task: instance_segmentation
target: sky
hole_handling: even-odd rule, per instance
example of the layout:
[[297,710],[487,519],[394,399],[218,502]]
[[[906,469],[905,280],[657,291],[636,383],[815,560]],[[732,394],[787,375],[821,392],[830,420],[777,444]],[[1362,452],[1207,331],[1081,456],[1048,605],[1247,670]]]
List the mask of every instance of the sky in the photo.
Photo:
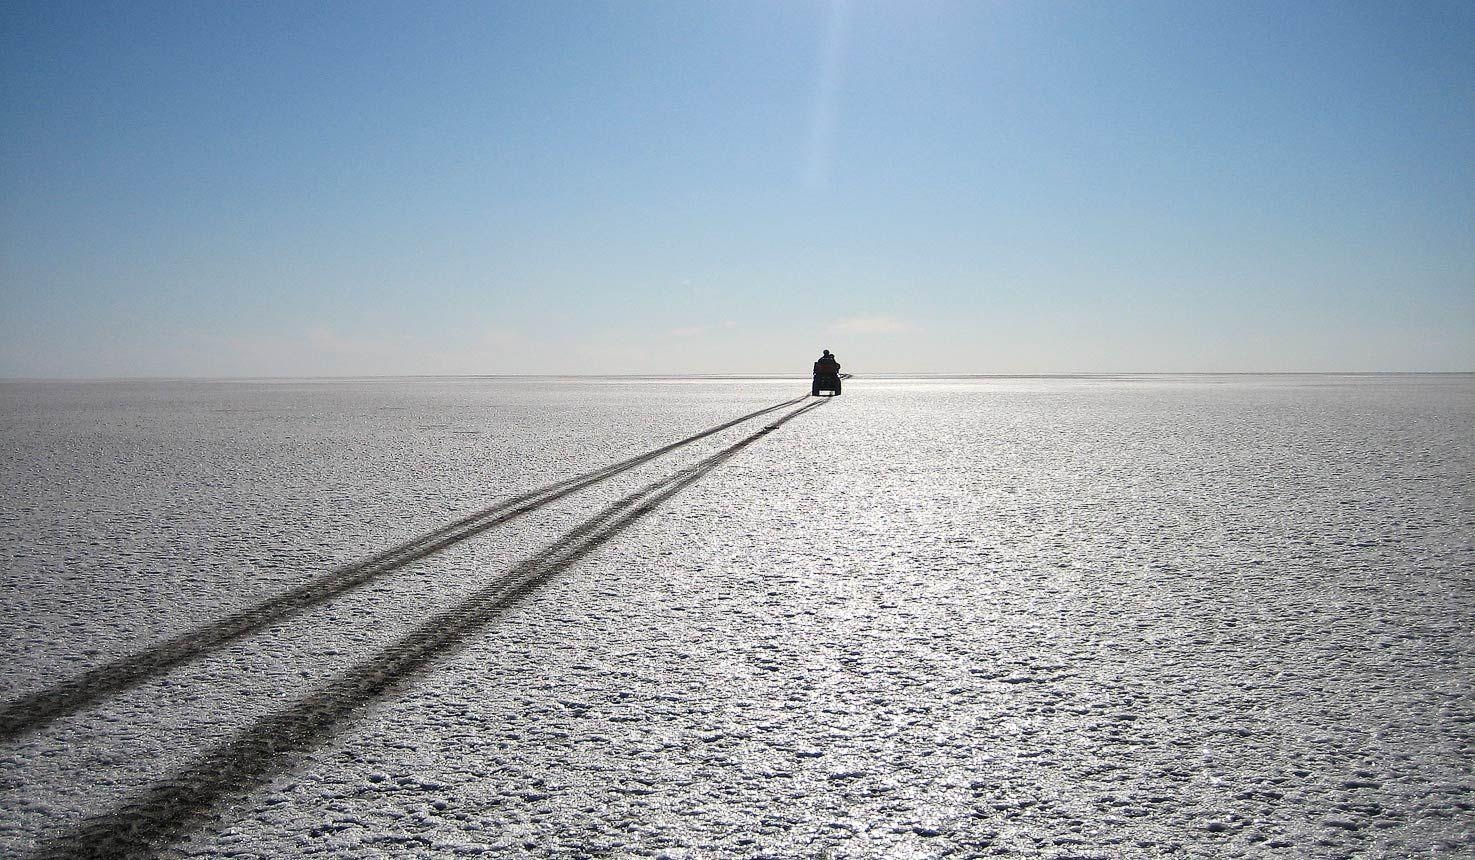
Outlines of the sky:
[[578,373],[804,373],[823,347],[855,373],[1475,371],[1475,5],[1468,2],[865,2],[79,3],[0,3],[0,378]]

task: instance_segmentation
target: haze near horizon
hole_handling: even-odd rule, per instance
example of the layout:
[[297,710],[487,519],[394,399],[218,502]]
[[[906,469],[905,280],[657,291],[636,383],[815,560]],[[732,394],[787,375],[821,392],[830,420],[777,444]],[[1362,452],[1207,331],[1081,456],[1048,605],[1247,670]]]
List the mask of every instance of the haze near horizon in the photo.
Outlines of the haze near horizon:
[[1467,4],[1235,4],[797,3],[188,5],[12,2],[0,17],[0,377],[235,376],[569,373],[802,373],[823,346],[855,372],[1475,371],[1475,8]]

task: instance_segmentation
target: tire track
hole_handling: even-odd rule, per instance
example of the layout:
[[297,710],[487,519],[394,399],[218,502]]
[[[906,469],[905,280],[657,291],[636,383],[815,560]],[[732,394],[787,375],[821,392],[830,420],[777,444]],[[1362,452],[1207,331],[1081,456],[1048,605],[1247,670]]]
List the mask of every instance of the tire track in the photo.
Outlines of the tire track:
[[203,627],[196,628],[134,654],[99,665],[75,677],[7,704],[0,712],[0,742],[17,739],[103,699],[126,690],[194,658],[335,597],[467,539],[683,447],[737,425],[809,399],[802,396],[755,411],[620,462],[517,495],[358,562],[340,568]]
[[698,463],[623,497],[454,607],[422,623],[403,638],[345,672],[326,687],[289,708],[261,719],[226,743],[209,750],[190,765],[158,781],[109,810],[83,820],[77,827],[43,846],[32,860],[60,860],[64,858],[110,858],[152,854],[172,841],[199,828],[210,811],[225,797],[240,795],[264,783],[289,764],[288,758],[330,737],[334,726],[362,705],[393,690],[435,659],[460,649],[474,633],[557,574],[565,570],[761,438],[791,420],[828,402],[824,400],[803,406]]

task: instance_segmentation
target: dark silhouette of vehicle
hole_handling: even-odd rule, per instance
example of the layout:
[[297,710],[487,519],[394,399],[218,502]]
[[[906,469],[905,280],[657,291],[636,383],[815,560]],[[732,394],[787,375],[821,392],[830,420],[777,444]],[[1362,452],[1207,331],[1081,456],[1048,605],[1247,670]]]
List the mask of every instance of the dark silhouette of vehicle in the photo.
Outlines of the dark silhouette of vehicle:
[[[841,392],[841,383],[840,364],[828,350],[824,350],[821,358],[814,363],[813,370],[812,396],[839,396]],[[821,392],[828,392],[828,395],[822,395]]]

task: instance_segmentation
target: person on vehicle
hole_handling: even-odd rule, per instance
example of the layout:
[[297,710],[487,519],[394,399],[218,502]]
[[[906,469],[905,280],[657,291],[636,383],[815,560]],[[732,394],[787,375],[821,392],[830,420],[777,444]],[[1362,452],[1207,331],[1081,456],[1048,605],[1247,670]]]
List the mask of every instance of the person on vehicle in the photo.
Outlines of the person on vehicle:
[[812,394],[816,397],[821,389],[832,390],[836,396],[841,393],[841,385],[839,376],[840,364],[830,351],[826,349],[823,354],[814,364]]

